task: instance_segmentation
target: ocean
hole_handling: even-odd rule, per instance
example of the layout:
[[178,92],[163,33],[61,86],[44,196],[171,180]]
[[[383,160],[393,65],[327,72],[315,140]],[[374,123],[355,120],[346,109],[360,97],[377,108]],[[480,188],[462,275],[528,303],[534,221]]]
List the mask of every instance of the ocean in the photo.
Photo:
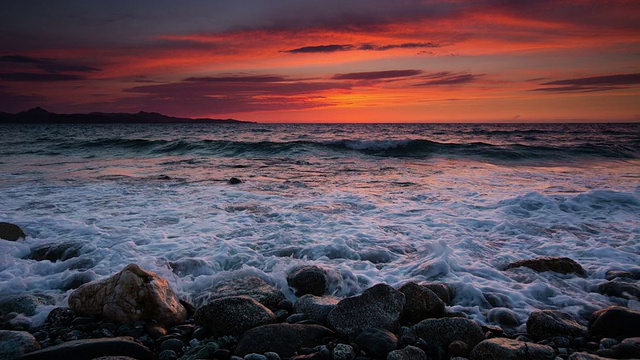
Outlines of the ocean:
[[[1,125],[0,133],[0,220],[20,225],[28,235],[24,241],[0,241],[0,294],[29,292],[53,294],[59,307],[65,305],[73,283],[108,277],[132,262],[161,275],[180,296],[197,306],[204,301],[207,289],[230,277],[252,273],[279,287],[291,301],[295,298],[286,281],[287,271],[298,265],[319,265],[330,271],[330,293],[340,297],[356,295],[380,281],[396,287],[408,281],[445,282],[457,291],[450,310],[463,312],[473,319],[486,324],[490,296],[516,312],[521,322],[536,309],[558,309],[579,315],[616,303],[640,310],[640,302],[610,297],[594,292],[609,270],[640,270],[640,124],[173,124],[113,125]],[[508,262],[542,256],[567,256],[587,269],[587,278],[550,272],[538,273],[525,268],[503,271]],[[57,261],[29,259],[31,250],[42,245],[67,243],[74,252]],[[30,321],[40,324],[53,306],[42,306]],[[243,180],[239,185],[227,184],[232,176]]]

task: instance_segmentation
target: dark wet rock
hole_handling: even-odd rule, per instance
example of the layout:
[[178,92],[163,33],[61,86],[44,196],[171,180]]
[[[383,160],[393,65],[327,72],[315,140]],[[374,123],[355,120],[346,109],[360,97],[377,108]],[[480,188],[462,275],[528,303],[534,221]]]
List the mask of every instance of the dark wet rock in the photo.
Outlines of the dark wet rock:
[[515,327],[519,325],[519,321],[517,315],[514,311],[507,308],[499,307],[491,309],[487,312],[487,320],[492,323],[500,325],[506,327]]
[[0,239],[11,241],[15,241],[21,238],[25,238],[27,236],[20,227],[14,224],[5,222],[0,222]]
[[395,350],[389,353],[386,360],[427,360],[427,356],[425,352],[421,349],[417,347],[413,346],[408,346],[399,350]]
[[526,267],[538,272],[552,271],[563,274],[574,274],[585,277],[587,274],[582,266],[570,258],[564,257],[538,257],[538,258],[522,260],[511,263],[506,266],[505,270],[521,267]]
[[172,272],[181,277],[189,275],[209,275],[213,273],[209,266],[210,266],[206,261],[202,259],[186,258],[182,258],[175,261],[168,262],[169,267],[171,268]]
[[171,350],[177,353],[182,353],[182,349],[187,345],[184,342],[176,338],[172,338],[162,341],[162,342],[159,347],[159,351],[170,350]]
[[555,357],[555,353],[552,347],[549,346],[523,342],[506,338],[495,338],[482,341],[472,350],[470,358],[473,360],[492,360],[496,359],[507,360],[553,360]]
[[88,283],[95,280],[95,273],[92,271],[85,271],[83,272],[75,273],[65,278],[62,282],[61,286],[62,290],[70,290],[75,289],[79,287],[84,284]]
[[0,330],[0,359],[12,359],[20,356],[40,349],[40,345],[34,336],[27,332],[23,331]]
[[213,359],[225,360],[229,359],[230,355],[230,351],[227,349],[220,349],[221,344],[212,339],[206,339],[208,340],[200,341],[199,343],[189,347],[185,353],[180,359],[183,360]]
[[615,345],[609,349],[615,354],[615,358],[634,359],[640,359],[640,337],[633,337],[631,338],[627,338],[621,341],[619,344]]
[[234,177],[233,177],[228,180],[228,184],[232,185],[241,184],[242,182],[243,181],[238,178]]
[[200,300],[208,299],[207,302],[218,298],[232,296],[248,296],[256,300],[271,310],[276,312],[278,304],[286,298],[280,290],[259,277],[253,276],[244,276],[229,279],[221,282],[211,288],[207,289],[207,294]]
[[273,352],[265,352],[264,355],[267,359],[268,360],[281,360],[280,356],[277,353]]
[[26,258],[38,261],[48,260],[52,262],[63,261],[80,256],[83,245],[82,243],[72,242],[65,242],[61,243],[56,243],[39,245],[31,249],[29,256]]
[[323,343],[323,338],[332,337],[334,336],[332,331],[320,325],[310,325],[288,324],[273,324],[260,326],[247,331],[240,339],[234,351],[235,355],[242,356],[251,353],[256,353],[275,352],[285,358],[293,356],[300,348],[307,347],[313,347]]
[[73,311],[68,308],[64,307],[57,307],[50,311],[46,319],[46,323],[56,326],[66,326],[71,324],[76,315]]
[[307,320],[307,315],[302,313],[294,313],[286,318],[286,322],[291,324],[298,323],[302,321]]
[[287,282],[289,286],[295,289],[296,296],[301,296],[306,294],[310,294],[318,296],[322,296],[327,292],[328,286],[328,278],[326,270],[317,266],[301,266],[290,271],[287,276]]
[[390,331],[383,329],[365,329],[359,333],[355,338],[355,343],[369,356],[376,359],[385,359],[390,352],[396,349],[398,342],[398,338]]
[[281,309],[289,311],[293,309],[293,303],[287,299],[280,301],[277,305],[277,309]]
[[534,337],[534,339],[540,340],[555,336],[581,336],[586,332],[586,328],[578,323],[571,315],[553,310],[543,310],[531,313],[527,322],[527,332]]
[[568,357],[568,360],[609,360],[609,358],[600,357],[600,356],[592,354],[581,352],[575,352]]
[[617,278],[625,279],[640,280],[640,270],[624,271],[626,270],[610,270],[606,272],[605,276],[606,280],[610,280],[609,281],[613,280]]
[[612,306],[597,311],[593,313],[589,322],[589,335],[606,337],[621,338],[640,337],[640,311],[633,310],[617,306]]
[[296,313],[302,313],[309,319],[313,320],[321,324],[325,324],[328,314],[335,308],[339,301],[339,299],[331,296],[326,296],[320,297],[309,294],[298,298],[292,310]]
[[275,310],[274,315],[276,319],[276,322],[284,322],[289,317],[289,313],[288,311],[283,309],[280,309],[276,311]]
[[420,285],[434,292],[445,304],[450,305],[452,300],[455,296],[455,289],[448,285],[443,283],[428,282],[426,283],[420,283]]
[[198,309],[197,310],[194,317],[196,324],[206,326],[213,332],[220,335],[231,335],[238,336],[250,329],[259,326],[269,324],[275,322],[275,315],[267,308],[254,299],[247,296],[231,296],[213,300],[208,304]]
[[379,328],[393,331],[398,325],[402,310],[404,308],[405,300],[404,294],[385,284],[378,284],[364,291],[361,295],[343,299],[336,306],[329,314],[327,318],[327,324],[342,336],[355,336],[360,330],[370,328]]
[[21,360],[49,360],[53,359],[76,360],[81,360],[90,359],[108,356],[128,356],[140,360],[151,360],[155,358],[152,352],[146,347],[132,338],[122,337],[115,337],[113,338],[108,338],[88,339],[71,341],[29,353],[19,358]]
[[332,351],[332,356],[333,360],[352,360],[354,359],[356,355],[353,347],[349,345],[341,343],[340,343],[336,345]]
[[600,340],[600,346],[603,348],[610,348],[618,344],[619,343],[616,339],[610,338],[603,338],[601,339]]
[[448,347],[448,351],[451,356],[458,357],[467,357],[469,354],[469,348],[468,346],[465,342],[458,340],[451,342]]
[[416,335],[423,339],[436,342],[441,347],[445,349],[454,341],[458,340],[466,343],[471,349],[480,342],[484,340],[484,334],[481,327],[473,321],[462,318],[442,318],[440,319],[426,319],[415,325],[412,328]]
[[623,298],[630,300],[640,300],[640,285],[634,282],[618,281],[622,279],[617,279],[612,281],[601,284],[597,288],[597,292],[605,295],[618,297]]
[[268,360],[268,359],[265,355],[253,353],[252,353],[244,356],[244,360]]
[[43,305],[55,305],[55,300],[52,296],[44,294],[36,294],[24,293],[22,294],[14,294],[2,296],[0,298],[0,312],[5,314],[13,312],[30,316],[35,315],[37,307]]
[[503,294],[492,292],[486,292],[482,294],[492,307],[512,308],[512,303],[511,299],[507,296]]
[[438,295],[429,289],[413,282],[409,282],[400,287],[399,291],[405,295],[405,304],[402,312],[401,321],[413,324],[417,323],[425,319],[442,317],[445,311],[445,305]]
[[130,264],[121,271],[113,276],[106,279],[85,284],[72,292],[69,298],[69,306],[74,312],[84,315],[101,315],[107,320],[119,322],[134,322],[140,320],[153,320],[159,323],[168,325],[182,323],[187,318],[187,311],[181,303],[175,293],[171,290],[167,281],[155,273],[143,270],[137,264]]

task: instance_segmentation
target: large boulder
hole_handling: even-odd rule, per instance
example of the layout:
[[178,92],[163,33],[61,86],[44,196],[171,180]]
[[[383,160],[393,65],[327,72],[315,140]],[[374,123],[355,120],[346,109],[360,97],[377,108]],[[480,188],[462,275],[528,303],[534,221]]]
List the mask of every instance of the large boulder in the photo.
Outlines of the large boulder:
[[583,267],[572,259],[565,257],[537,257],[539,258],[528,259],[516,261],[507,265],[505,270],[521,267],[526,267],[538,272],[552,271],[563,274],[574,274],[585,277],[587,274]]
[[386,329],[392,331],[398,326],[401,314],[405,304],[405,295],[386,284],[378,284],[364,291],[361,295],[343,299],[336,306],[327,316],[327,324],[341,336],[351,337],[357,334],[361,329],[374,328]]
[[571,315],[553,310],[544,310],[531,313],[527,322],[527,332],[535,339],[540,340],[555,336],[581,336],[586,332],[586,328],[578,323]]
[[212,301],[208,304],[197,309],[194,316],[195,323],[209,328],[214,333],[220,335],[231,335],[238,336],[250,329],[259,326],[269,324],[275,322],[275,315],[267,308],[252,298],[245,296],[234,296],[217,299]]
[[0,222],[0,239],[2,239],[11,241],[15,241],[21,238],[25,238],[27,236],[20,227],[14,224],[9,223],[5,222]]
[[201,296],[196,299],[196,305],[200,305],[221,297],[236,296],[244,295],[253,298],[271,310],[276,312],[279,301],[285,300],[285,297],[280,290],[259,277],[253,276],[242,276],[229,279],[216,284],[210,288]]
[[447,349],[453,341],[461,341],[468,345],[470,350],[486,338],[482,329],[477,323],[465,318],[441,318],[439,319],[426,319],[413,326],[412,328],[416,335],[423,339],[436,342],[442,349]]
[[320,325],[310,325],[292,324],[280,323],[260,326],[249,330],[240,338],[238,343],[234,350],[235,355],[242,356],[253,353],[262,354],[268,352],[274,352],[285,358],[293,356],[295,352],[304,347],[313,347],[324,343],[322,339],[335,336],[332,331]]
[[555,353],[552,347],[534,343],[530,343],[504,338],[495,338],[481,341],[472,351],[470,356],[472,360],[492,360],[496,359],[507,360],[553,360],[555,357]]
[[134,322],[140,320],[154,320],[165,325],[170,325],[185,322],[187,315],[187,311],[169,285],[167,281],[155,273],[143,270],[137,264],[129,264],[123,270],[109,278],[85,284],[73,291],[69,298],[69,308],[80,315],[99,315],[110,321],[121,322]]
[[93,359],[103,357],[126,356],[140,360],[151,360],[156,358],[148,348],[132,338],[128,337],[115,337],[113,338],[108,338],[88,339],[71,341],[29,353],[19,358],[19,360],[49,360],[53,359],[76,360],[80,360]]
[[597,311],[593,313],[590,320],[588,329],[589,335],[605,337],[620,337],[625,338],[636,337],[640,337],[640,311],[633,310],[617,306],[612,306]]
[[324,295],[327,291],[328,287],[328,278],[326,270],[317,266],[301,266],[290,271],[287,277],[287,281],[289,286],[295,289],[296,296],[301,296],[306,294],[310,294],[318,296]]
[[445,310],[445,304],[436,293],[429,289],[413,282],[409,282],[400,287],[399,291],[405,295],[406,302],[402,312],[401,321],[414,324],[428,318],[436,318],[444,316]]
[[0,359],[13,359],[20,356],[40,349],[40,345],[32,335],[24,331],[18,331],[0,330]]
[[331,296],[326,296],[320,297],[308,294],[297,299],[297,300],[293,308],[294,313],[301,313],[306,315],[307,319],[315,321],[321,324],[325,324],[329,313],[334,309],[339,302],[339,299]]

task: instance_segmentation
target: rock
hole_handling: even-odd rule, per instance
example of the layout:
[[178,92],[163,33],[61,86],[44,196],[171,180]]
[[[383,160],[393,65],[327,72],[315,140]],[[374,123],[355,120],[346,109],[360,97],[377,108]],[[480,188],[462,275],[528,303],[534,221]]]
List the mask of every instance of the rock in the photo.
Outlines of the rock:
[[201,341],[196,344],[191,344],[185,354],[179,360],[183,360],[214,359],[225,360],[229,359],[230,355],[230,351],[226,349],[220,349],[220,344],[211,338],[207,340]]
[[623,298],[630,300],[640,300],[640,286],[636,283],[621,281],[618,279],[615,280],[611,281],[601,284],[597,287],[597,292],[605,295],[618,297]]
[[278,353],[281,357],[286,358],[293,356],[300,348],[307,347],[313,347],[323,343],[322,339],[326,337],[333,337],[334,335],[332,331],[320,325],[309,325],[289,324],[283,323],[281,324],[273,324],[260,326],[249,330],[243,334],[234,350],[235,355],[242,356],[251,353],[257,353],[274,352]]
[[38,261],[48,260],[52,262],[63,261],[79,256],[82,248],[83,244],[75,242],[62,242],[64,243],[52,244],[45,244],[37,246],[31,249],[29,256],[26,258]]
[[71,293],[68,301],[70,309],[81,315],[101,315],[107,320],[119,322],[134,322],[140,320],[153,320],[165,325],[170,325],[185,322],[188,313],[174,292],[170,289],[167,281],[154,273],[143,270],[136,264],[130,264],[121,271],[110,278],[85,284]]
[[277,353],[273,352],[265,352],[264,355],[268,360],[281,360],[280,356]]
[[483,341],[473,348],[470,358],[473,360],[492,360],[496,359],[507,360],[553,360],[555,357],[555,353],[552,347],[549,346],[523,342],[506,338],[496,338]]
[[43,305],[55,305],[55,299],[51,296],[44,294],[36,294],[24,293],[22,294],[13,294],[0,297],[0,312],[5,314],[13,312],[31,316],[35,315],[37,307]]
[[640,311],[633,310],[616,306],[612,306],[597,311],[593,313],[589,322],[588,332],[590,336],[611,337],[615,338],[619,337],[624,338],[639,337],[640,335]]
[[421,338],[430,341],[436,342],[441,348],[446,349],[454,341],[459,340],[465,342],[471,349],[481,341],[485,339],[482,329],[479,325],[469,319],[461,318],[442,318],[440,319],[426,319],[415,325],[412,328],[416,335]]
[[383,329],[365,329],[359,333],[355,338],[355,343],[370,357],[377,359],[385,359],[390,352],[396,349],[398,342],[397,337],[390,331]]
[[427,360],[427,356],[425,352],[421,349],[417,347],[413,346],[408,346],[402,349],[392,351],[387,355],[387,360]]
[[329,314],[327,318],[327,322],[339,335],[350,337],[356,335],[361,329],[374,328],[386,329],[392,331],[398,326],[399,321],[405,302],[405,298],[404,294],[385,284],[378,284],[364,291],[361,295],[343,299],[336,306]]
[[178,359],[178,355],[175,351],[171,350],[161,350],[158,356],[158,360],[176,360]]
[[640,270],[625,271],[623,270],[610,270],[605,273],[605,278],[610,281],[617,278],[629,279],[636,280],[640,280]]
[[235,177],[233,177],[228,180],[228,184],[232,185],[241,184],[242,182],[243,181]]
[[335,308],[339,301],[339,299],[331,296],[326,296],[320,297],[308,294],[297,299],[297,300],[293,308],[294,313],[302,313],[309,319],[313,320],[321,324],[326,324],[326,320],[329,313]]
[[531,313],[527,322],[527,332],[534,337],[534,339],[540,340],[555,336],[572,336],[574,337],[583,335],[586,331],[585,327],[576,322],[572,316],[568,314],[553,310],[544,310]]
[[354,359],[356,355],[354,350],[352,346],[346,344],[338,343],[334,348],[332,352],[332,356],[333,360],[352,360]]
[[610,360],[607,358],[601,357],[593,354],[578,352],[571,354],[568,358],[568,360]]
[[587,274],[580,264],[569,258],[565,257],[537,257],[539,258],[521,260],[508,264],[505,270],[521,267],[527,267],[537,272],[552,271],[563,274],[575,274],[583,277],[587,275]]
[[19,358],[21,360],[48,360],[53,359],[76,360],[82,360],[110,356],[126,356],[141,360],[153,360],[155,357],[151,351],[146,347],[132,338],[124,337],[115,337],[111,338],[105,338],[76,340],[67,342],[29,353]]
[[11,241],[15,241],[21,238],[25,238],[27,236],[20,227],[14,224],[9,223],[5,222],[0,222],[0,239]]
[[488,301],[491,306],[496,307],[502,307],[511,308],[513,305],[512,301],[507,295],[499,293],[493,292],[486,292],[484,293],[483,294],[484,298]]
[[400,287],[399,291],[405,295],[405,304],[402,312],[401,321],[413,324],[417,323],[425,319],[443,317],[445,310],[445,305],[438,295],[429,289],[413,282],[409,282]]
[[466,357],[469,355],[469,348],[468,346],[465,342],[458,340],[451,342],[448,347],[448,351],[451,356]]
[[30,333],[23,331],[0,330],[0,359],[12,359],[17,357],[40,349],[40,345],[35,338]]
[[327,291],[329,282],[326,270],[317,266],[301,266],[290,271],[287,277],[287,282],[289,286],[295,289],[296,296],[301,296],[306,294],[310,294],[318,296],[324,295]]
[[208,293],[203,297],[199,299],[200,301],[208,299],[205,303],[215,299],[223,297],[244,295],[253,298],[271,310],[275,312],[280,301],[285,300],[285,296],[276,288],[262,279],[254,276],[243,276],[229,279],[219,283],[207,290]]
[[60,287],[64,290],[70,290],[75,289],[79,287],[84,284],[88,283],[95,280],[95,273],[92,271],[85,271],[83,272],[74,273],[64,279],[63,279],[62,283]]
[[160,344],[159,351],[169,350],[173,351],[177,353],[182,353],[182,349],[187,345],[184,342],[178,339],[174,338],[170,338],[165,340]]
[[429,282],[427,283],[420,283],[419,285],[428,289],[434,292],[445,304],[449,305],[455,296],[455,290],[451,287],[446,284],[442,283],[437,283]]
[[504,327],[517,327],[520,323],[518,319],[517,315],[514,311],[507,308],[499,307],[495,307],[497,308],[490,309],[487,314],[487,318],[489,322],[500,325]]
[[269,359],[265,356],[261,354],[252,353],[244,356],[244,360],[267,360]]
[[75,313],[68,308],[62,307],[57,307],[50,311],[46,319],[46,323],[56,326],[65,326],[70,325],[75,317]]
[[230,335],[237,336],[242,335],[245,331],[258,326],[269,324],[275,322],[275,316],[273,312],[258,302],[254,299],[247,296],[231,296],[214,300],[197,310],[194,317],[196,324],[205,326],[218,335]]
[[640,359],[640,337],[633,337],[631,338],[627,338],[623,340],[618,344],[613,346],[610,350],[614,352],[616,358],[635,359]]

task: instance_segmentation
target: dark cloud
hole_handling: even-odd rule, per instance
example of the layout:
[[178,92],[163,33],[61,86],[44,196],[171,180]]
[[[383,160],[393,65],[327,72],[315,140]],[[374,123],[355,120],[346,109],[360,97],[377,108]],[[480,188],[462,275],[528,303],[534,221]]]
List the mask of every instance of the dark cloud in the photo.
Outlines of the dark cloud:
[[416,86],[428,86],[451,85],[457,85],[469,83],[476,81],[479,76],[480,75],[465,73],[439,72],[420,77],[426,81],[424,81],[413,85]]
[[300,53],[327,53],[352,50],[375,51],[385,51],[395,49],[427,48],[435,48],[441,46],[432,42],[413,42],[411,43],[394,44],[380,45],[367,43],[365,44],[352,44],[336,45],[338,44],[329,45],[309,46],[283,51],[284,52],[295,54]]
[[0,73],[0,80],[8,81],[23,82],[52,82],[67,81],[82,80],[86,78],[78,75],[70,74],[46,73],[22,73]]
[[389,71],[366,72],[357,72],[353,73],[337,74],[332,77],[332,79],[339,80],[374,80],[394,78],[415,76],[420,74],[423,72],[420,70],[387,70]]
[[54,59],[44,58],[41,59],[37,58],[19,55],[9,55],[5,56],[0,56],[0,62],[18,64],[32,64],[36,68],[44,71],[48,73],[71,72],[81,72],[100,71],[101,69],[89,66],[83,65],[68,64]]
[[4,72],[0,73],[0,79],[5,81],[22,82],[56,82],[67,81],[84,80],[85,77],[75,73],[80,73],[96,71],[100,71],[100,69],[94,67],[83,65],[70,64],[53,59],[45,58],[37,58],[20,55],[6,55],[0,57],[0,67]]
[[184,80],[184,81],[189,82],[220,83],[241,82],[257,83],[268,82],[266,83],[289,81],[285,77],[279,76],[275,76],[266,75],[262,76],[234,76],[212,77],[191,77]]
[[540,84],[544,87],[534,89],[534,91],[557,92],[592,92],[605,91],[628,88],[629,87],[640,84],[640,73],[633,74],[620,74],[592,77],[569,79],[547,82]]

